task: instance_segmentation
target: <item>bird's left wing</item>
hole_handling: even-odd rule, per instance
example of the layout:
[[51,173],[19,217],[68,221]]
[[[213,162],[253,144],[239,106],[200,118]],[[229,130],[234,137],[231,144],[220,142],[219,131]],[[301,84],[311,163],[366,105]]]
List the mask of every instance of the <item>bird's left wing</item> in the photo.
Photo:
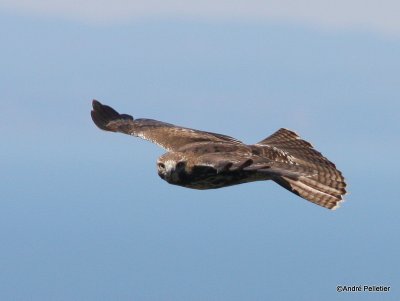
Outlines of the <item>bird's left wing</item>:
[[176,126],[172,124],[150,119],[135,119],[131,116],[126,114],[120,114],[112,108],[93,99],[93,110],[91,111],[91,115],[94,122],[99,128],[107,131],[118,132],[135,136],[148,140],[170,151],[175,151],[182,147],[192,143],[201,142],[224,142],[241,144],[241,142],[231,137],[225,135]]

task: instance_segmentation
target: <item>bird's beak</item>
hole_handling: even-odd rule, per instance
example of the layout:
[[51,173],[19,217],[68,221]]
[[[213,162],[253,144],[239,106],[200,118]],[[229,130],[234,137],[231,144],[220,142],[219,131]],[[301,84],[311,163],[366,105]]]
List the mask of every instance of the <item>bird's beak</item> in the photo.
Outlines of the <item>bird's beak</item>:
[[166,178],[169,179],[171,177],[172,171],[171,169],[167,169],[166,172]]

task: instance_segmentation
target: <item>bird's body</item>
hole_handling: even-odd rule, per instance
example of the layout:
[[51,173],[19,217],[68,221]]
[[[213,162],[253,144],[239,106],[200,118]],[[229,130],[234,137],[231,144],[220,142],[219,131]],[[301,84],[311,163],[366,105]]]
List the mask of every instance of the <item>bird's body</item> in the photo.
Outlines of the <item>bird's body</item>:
[[110,107],[93,100],[92,119],[98,127],[104,130],[123,133],[149,140],[169,151],[160,157],[157,162],[158,173],[161,178],[171,184],[194,189],[213,189],[256,181],[272,180],[295,194],[321,206],[331,209],[337,208],[342,198],[346,192],[344,179],[340,171],[336,169],[335,165],[314,149],[311,144],[301,139],[292,131],[285,129],[281,129],[267,138],[253,145],[247,145],[229,136],[186,128],[150,119],[133,119],[131,115],[120,114]]
[[[159,176],[168,182],[168,183],[194,189],[213,189],[245,183],[260,180],[265,180],[269,179],[268,175],[264,173],[259,173],[249,170],[244,170],[250,162],[254,162],[252,158],[256,159],[256,156],[252,153],[251,148],[238,145],[233,145],[230,143],[218,143],[211,145],[202,143],[190,147],[186,147],[176,153],[168,153],[160,158],[157,163]],[[215,164],[216,159],[219,161]]]

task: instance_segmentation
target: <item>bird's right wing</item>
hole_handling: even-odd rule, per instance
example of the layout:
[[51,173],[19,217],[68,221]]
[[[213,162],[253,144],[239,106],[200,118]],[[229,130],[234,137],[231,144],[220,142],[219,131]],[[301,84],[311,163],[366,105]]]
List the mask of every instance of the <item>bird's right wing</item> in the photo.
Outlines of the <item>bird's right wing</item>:
[[93,99],[93,110],[91,111],[91,115],[94,122],[99,128],[107,131],[123,133],[142,138],[150,141],[160,146],[169,151],[175,151],[182,147],[192,143],[201,142],[225,142],[241,144],[241,142],[231,137],[224,135],[181,127],[155,120],[149,119],[135,119],[131,116],[126,114],[120,114],[112,108]]

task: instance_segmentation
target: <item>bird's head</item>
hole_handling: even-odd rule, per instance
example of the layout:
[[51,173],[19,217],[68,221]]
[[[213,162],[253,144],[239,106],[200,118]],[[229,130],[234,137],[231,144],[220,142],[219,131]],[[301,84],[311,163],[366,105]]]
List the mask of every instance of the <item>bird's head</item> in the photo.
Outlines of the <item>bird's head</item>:
[[187,171],[185,169],[187,165],[187,159],[182,153],[178,153],[172,152],[174,153],[167,153],[163,155],[158,159],[157,163],[158,175],[163,179],[172,184],[178,183],[181,179],[182,175]]

